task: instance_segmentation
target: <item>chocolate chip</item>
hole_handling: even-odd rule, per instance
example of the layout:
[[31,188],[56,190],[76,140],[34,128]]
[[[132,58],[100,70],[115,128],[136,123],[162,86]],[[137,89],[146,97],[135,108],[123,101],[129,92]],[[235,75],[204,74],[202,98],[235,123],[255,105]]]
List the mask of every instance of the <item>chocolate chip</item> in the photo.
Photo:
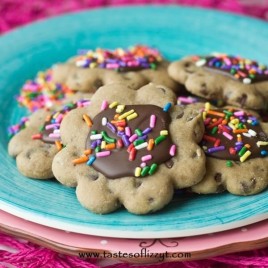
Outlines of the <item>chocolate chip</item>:
[[225,188],[223,184],[222,184],[218,185],[218,186],[216,190],[216,193],[221,193],[225,191]]
[[251,193],[252,191],[256,186],[256,178],[254,177],[250,179],[249,183],[245,182],[241,182],[241,185],[244,193],[247,194]]
[[158,89],[162,89],[161,90],[165,95],[166,91],[164,88],[161,87]]
[[33,154],[35,150],[36,149],[29,149],[26,153],[26,158],[31,159],[32,152]]
[[94,82],[94,85],[93,85],[95,89],[96,90],[102,86],[103,86],[103,84],[102,80],[98,79],[97,78]]
[[193,64],[190,62],[185,62],[184,65],[185,71],[188,73],[193,73],[194,71]]
[[97,180],[99,177],[98,173],[94,174],[91,174],[89,175],[90,177],[93,181]]
[[183,117],[184,115],[184,111],[181,111],[177,116],[176,114],[176,119],[179,119]]
[[148,197],[148,202],[151,203],[154,201],[154,198],[150,197],[149,199]]
[[247,95],[246,94],[242,94],[242,96],[237,98],[236,100],[239,104],[240,103],[241,106],[243,107],[245,104],[247,99]]
[[222,180],[222,174],[220,173],[216,173],[214,177],[215,181],[217,182],[221,182]]
[[137,188],[139,188],[142,184],[142,182],[138,180],[135,180],[134,183],[135,183],[134,187]]
[[197,153],[195,151],[192,155],[192,158],[196,158],[197,157]]
[[173,167],[174,163],[172,159],[168,160],[165,164],[167,168],[171,169]]
[[197,115],[197,114],[192,113],[188,115],[186,119],[187,122],[189,122],[193,120]]

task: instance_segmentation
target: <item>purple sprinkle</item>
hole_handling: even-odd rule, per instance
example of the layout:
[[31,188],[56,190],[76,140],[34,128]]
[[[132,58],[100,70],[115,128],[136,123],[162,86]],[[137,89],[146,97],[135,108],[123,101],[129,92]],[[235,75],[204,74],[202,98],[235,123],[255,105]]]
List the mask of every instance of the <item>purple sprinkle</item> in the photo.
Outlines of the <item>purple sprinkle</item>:
[[113,125],[109,122],[107,122],[106,126],[114,133],[116,133],[116,129],[114,125]]
[[239,151],[244,147],[240,145],[241,146],[235,146],[235,150],[238,151]]
[[238,146],[243,146],[243,142],[236,142],[235,145]]
[[208,153],[212,153],[225,150],[225,146],[220,146],[218,147],[209,148],[208,150]]
[[99,139],[100,140],[96,140],[96,142],[97,146],[101,145],[101,142],[103,142]]
[[118,131],[117,134],[117,136],[121,137],[126,134],[125,133],[124,131]]
[[148,136],[146,135],[144,135],[140,137],[137,139],[145,140],[143,141],[147,140]]
[[125,147],[127,147],[131,144],[130,143],[127,136],[125,135],[123,135],[122,138],[123,144],[124,142]]
[[97,140],[96,140],[92,142],[90,146],[93,150],[94,149],[97,147]]
[[153,130],[149,127],[145,129],[142,133],[144,135],[149,133]]

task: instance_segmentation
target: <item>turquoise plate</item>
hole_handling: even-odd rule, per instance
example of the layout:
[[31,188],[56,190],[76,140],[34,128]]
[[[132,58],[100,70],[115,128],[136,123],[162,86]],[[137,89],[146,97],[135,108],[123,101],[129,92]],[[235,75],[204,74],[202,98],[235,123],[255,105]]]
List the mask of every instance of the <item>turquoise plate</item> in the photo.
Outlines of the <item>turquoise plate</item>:
[[0,38],[0,161],[0,209],[34,222],[57,228],[80,233],[115,237],[134,238],[155,238],[188,236],[225,230],[245,225],[268,218],[268,190],[255,196],[243,197],[234,196],[227,193],[207,196],[185,196],[179,195],[163,210],[155,214],[143,216],[132,215],[123,209],[108,215],[95,215],[82,208],[76,199],[74,189],[67,188],[52,180],[46,181],[37,181],[25,178],[17,171],[14,160],[8,156],[7,151],[8,138],[7,133],[7,127],[11,124],[16,123],[25,111],[17,106],[13,96],[19,92],[20,87],[26,79],[33,78],[37,71],[48,68],[55,62],[64,60],[76,53],[77,49],[102,47],[107,48],[125,47],[138,43],[147,44],[159,48],[168,59],[173,60],[188,54],[204,54],[214,51],[224,51],[228,53],[237,54],[268,63],[267,45],[268,41],[268,23],[249,18],[207,10],[184,8],[172,6],[156,6],[152,7],[135,7],[102,9],[72,14],[51,19],[20,28]]

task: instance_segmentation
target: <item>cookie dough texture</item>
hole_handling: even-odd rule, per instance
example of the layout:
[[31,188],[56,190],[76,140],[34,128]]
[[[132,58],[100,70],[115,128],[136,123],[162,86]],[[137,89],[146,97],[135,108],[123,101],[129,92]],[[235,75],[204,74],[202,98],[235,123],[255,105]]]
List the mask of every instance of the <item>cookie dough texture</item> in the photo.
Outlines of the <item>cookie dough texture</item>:
[[176,96],[170,89],[152,84],[147,85],[136,90],[134,90],[122,82],[101,87],[93,96],[90,108],[76,109],[70,112],[64,119],[61,126],[61,132],[63,143],[68,145],[56,155],[53,161],[52,169],[55,176],[58,181],[67,186],[76,187],[76,194],[79,201],[84,207],[95,213],[103,214],[113,212],[122,205],[131,213],[140,214],[147,214],[161,209],[171,201],[173,195],[174,189],[189,187],[197,183],[202,179],[205,172],[205,157],[203,151],[198,145],[204,132],[204,126],[199,112],[189,106],[185,107],[173,106],[170,112],[172,121],[169,127],[169,132],[174,143],[177,147],[177,154],[171,158],[168,165],[164,164],[159,165],[157,172],[151,176],[143,177],[125,177],[114,179],[109,179],[92,167],[85,164],[74,165],[72,161],[82,155],[85,149],[86,139],[90,130],[82,119],[82,114],[88,114],[92,119],[100,112],[100,108],[103,100],[107,100],[110,104],[115,100],[120,103],[128,105],[135,104],[150,104],[162,107],[168,102],[176,104]]
[[[238,195],[244,196],[256,194],[264,190],[268,187],[268,157],[263,157],[253,158],[249,159],[242,163],[239,161],[232,161],[233,165],[232,167],[226,167],[226,160],[222,160],[210,156],[206,156],[206,173],[202,181],[190,188],[192,191],[201,194],[209,194],[220,193],[226,191],[233,194]],[[259,122],[264,133],[268,136],[268,123]],[[258,113],[250,112],[252,114],[258,117]],[[228,106],[226,109],[235,108],[235,107]],[[196,104],[196,107],[200,107],[200,104]]]
[[144,69],[136,71],[118,72],[114,70],[105,69],[99,68],[84,68],[75,66],[74,58],[72,58],[65,63],[60,63],[56,64],[53,68],[53,78],[54,82],[60,83],[64,83],[70,88],[74,90],[85,92],[94,92],[102,86],[115,82],[123,82],[135,90],[151,82],[158,85],[163,85],[171,89],[175,92],[179,91],[181,86],[176,82],[170,78],[167,72],[168,62],[164,61],[158,64],[156,70],[148,69]]
[[[18,170],[25,176],[30,178],[39,179],[47,179],[55,177],[52,172],[52,161],[57,152],[55,144],[46,143],[40,140],[33,140],[31,136],[40,132],[40,127],[44,125],[46,118],[51,114],[53,110],[60,110],[62,106],[54,105],[51,111],[39,110],[31,115],[29,118],[28,124],[26,128],[22,130],[11,139],[8,145],[8,152],[10,156],[16,158],[16,162]],[[92,94],[79,93],[73,95],[69,98],[64,101],[65,104],[82,99],[88,99]]]
[[168,68],[169,75],[176,81],[185,85],[186,89],[193,94],[210,100],[220,99],[224,100],[227,104],[252,109],[263,109],[266,107],[268,98],[268,81],[256,82],[250,84],[246,84],[229,76],[221,74],[215,70],[211,70],[205,67],[197,67],[193,58],[190,56],[178,61],[172,62]]

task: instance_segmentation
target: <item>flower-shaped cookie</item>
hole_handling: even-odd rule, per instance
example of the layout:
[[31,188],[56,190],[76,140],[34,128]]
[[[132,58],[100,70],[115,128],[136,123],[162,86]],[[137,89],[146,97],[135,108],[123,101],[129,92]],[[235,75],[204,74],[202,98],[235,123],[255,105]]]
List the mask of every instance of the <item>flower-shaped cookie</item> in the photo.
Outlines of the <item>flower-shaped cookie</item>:
[[59,130],[61,122],[65,115],[71,110],[78,107],[83,107],[89,105],[89,101],[85,99],[75,102],[70,102],[60,110],[53,112],[40,109],[34,113],[29,117],[25,128],[20,131],[16,131],[17,128],[11,127],[12,133],[9,134],[15,134],[10,141],[8,145],[8,151],[11,156],[16,158],[16,161],[18,169],[22,174],[28,177],[38,179],[46,179],[54,177],[52,171],[52,161],[55,155],[62,147]]
[[207,156],[206,169],[205,178],[191,189],[195,192],[204,194],[221,192],[226,190],[232,194],[241,195],[250,195],[258,193],[264,190],[268,185],[268,123],[262,123],[257,115],[245,110],[233,107],[228,107],[219,109],[209,108],[209,104],[206,104],[206,108],[204,112],[205,134],[202,140],[202,144]]
[[178,82],[184,84],[187,90],[196,95],[210,100],[213,99],[219,99],[223,100],[228,104],[240,107],[244,107],[252,109],[261,109],[266,108],[268,96],[268,70],[266,66],[250,60],[237,57],[230,56],[223,54],[216,54],[216,55],[205,57],[194,56],[185,58],[181,60],[171,63],[168,69],[169,75]]
[[204,127],[200,112],[196,109],[192,109],[190,105],[186,107],[172,106],[176,100],[175,94],[169,89],[161,86],[157,86],[151,83],[137,90],[128,87],[123,83],[115,83],[100,88],[92,97],[90,108],[76,109],[70,112],[64,119],[60,128],[62,140],[66,147],[55,156],[52,167],[56,179],[66,186],[76,187],[77,198],[83,206],[95,213],[109,213],[119,208],[122,204],[129,212],[137,214],[146,214],[163,208],[172,198],[174,189],[189,187],[201,181],[205,172],[205,157],[203,151],[198,145],[203,135]]
[[99,87],[115,82],[124,82],[133,89],[137,89],[151,82],[160,85],[166,86],[176,92],[180,89],[180,85],[170,78],[167,72],[168,62],[163,60],[159,52],[152,48],[144,46],[135,46],[135,47],[125,50],[119,48],[112,51],[111,50],[97,49],[94,51],[83,51],[76,57],[74,57],[65,63],[55,65],[53,69],[53,80],[60,83],[64,83],[69,87],[75,90],[86,92],[95,92]]

